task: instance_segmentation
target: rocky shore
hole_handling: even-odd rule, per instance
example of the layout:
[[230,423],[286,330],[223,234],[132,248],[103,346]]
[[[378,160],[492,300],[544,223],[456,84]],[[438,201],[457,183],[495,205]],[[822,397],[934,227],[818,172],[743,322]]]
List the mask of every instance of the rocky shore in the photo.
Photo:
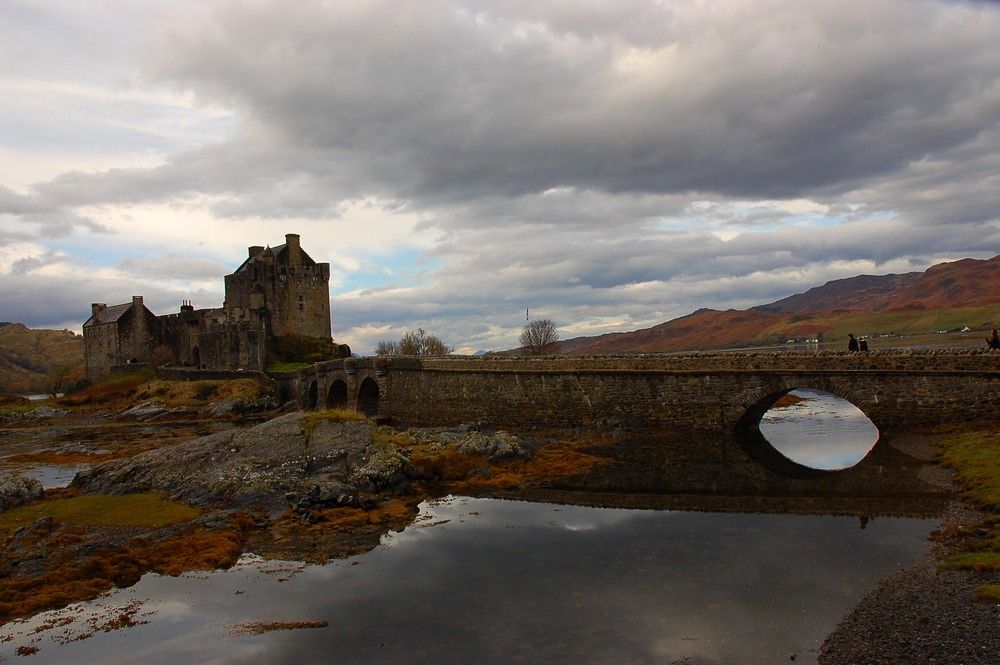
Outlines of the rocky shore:
[[[929,545],[925,556],[917,566],[900,572],[886,579],[861,602],[838,626],[823,645],[819,661],[820,665],[898,665],[904,663],[946,665],[993,665],[1000,662],[1000,601],[976,598],[976,590],[980,585],[1000,583],[1000,573],[962,570],[942,570],[939,564],[951,546],[947,535],[942,535],[945,541]],[[982,522],[984,515],[959,502],[953,502],[943,517],[938,534],[951,534],[974,529]]]

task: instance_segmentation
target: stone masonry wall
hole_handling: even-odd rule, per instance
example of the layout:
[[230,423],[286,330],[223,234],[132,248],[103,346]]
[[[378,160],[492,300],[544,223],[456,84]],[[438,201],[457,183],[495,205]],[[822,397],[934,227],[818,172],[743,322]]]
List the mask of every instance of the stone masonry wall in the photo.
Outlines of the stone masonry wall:
[[525,428],[595,426],[664,427],[688,430],[730,431],[748,410],[794,388],[814,388],[842,396],[861,408],[882,431],[952,420],[994,417],[1000,412],[1000,354],[964,350],[944,351],[883,351],[860,355],[843,352],[789,353],[731,353],[630,356],[516,358],[436,358],[350,359],[325,363],[280,379],[287,398],[301,399],[310,384],[316,381],[320,407],[333,380],[345,381],[355,405],[358,387],[364,377],[372,377],[379,385],[379,415],[412,425],[447,425],[479,420],[498,427]]

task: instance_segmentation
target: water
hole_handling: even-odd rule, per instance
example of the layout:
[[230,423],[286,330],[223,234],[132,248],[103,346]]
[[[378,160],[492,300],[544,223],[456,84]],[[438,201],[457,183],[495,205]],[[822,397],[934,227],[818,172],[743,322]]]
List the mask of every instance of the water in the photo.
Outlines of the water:
[[805,400],[788,406],[773,408],[766,412],[760,422],[760,431],[771,444],[786,457],[795,462],[815,469],[838,470],[854,466],[872,450],[879,436],[877,428],[859,409],[849,402],[831,394],[819,391],[799,389],[788,394]]
[[[255,561],[251,556],[234,570],[169,578],[148,574],[133,588],[0,630],[0,656],[11,658],[17,647],[36,641],[33,663],[312,663],[418,664],[563,663],[599,664],[687,662],[744,665],[785,662],[814,663],[818,647],[843,615],[885,575],[918,560],[933,520],[876,517],[862,530],[857,517],[701,513],[608,509],[458,497],[423,506],[419,520],[367,554],[321,566]],[[233,627],[248,621],[327,621],[327,627],[249,635],[234,634]],[[144,624],[62,644],[124,609]],[[33,635],[34,627],[66,616],[70,623]]]
[[79,471],[89,468],[89,465],[51,465],[39,464],[19,469],[18,474],[39,480],[45,490],[67,487]]

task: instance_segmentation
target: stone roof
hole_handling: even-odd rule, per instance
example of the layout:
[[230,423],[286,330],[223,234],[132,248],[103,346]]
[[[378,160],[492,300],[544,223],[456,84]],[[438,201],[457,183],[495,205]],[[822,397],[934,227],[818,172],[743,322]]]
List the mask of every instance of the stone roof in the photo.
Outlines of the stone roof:
[[[287,245],[284,243],[265,249],[262,255],[248,258],[234,271],[234,273],[242,271],[255,262],[264,260],[262,257],[271,256],[279,263],[287,263]],[[316,263],[305,250],[300,248],[301,265],[316,265]]]
[[107,307],[91,317],[82,325],[86,326],[97,325],[115,322],[123,316],[133,305],[131,302]]

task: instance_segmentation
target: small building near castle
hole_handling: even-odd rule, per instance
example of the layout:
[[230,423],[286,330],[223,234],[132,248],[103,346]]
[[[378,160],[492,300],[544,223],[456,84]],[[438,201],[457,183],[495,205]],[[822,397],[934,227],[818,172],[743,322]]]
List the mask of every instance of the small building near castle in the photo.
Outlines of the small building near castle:
[[248,248],[248,258],[231,274],[225,276],[225,302],[221,308],[196,310],[190,301],[183,302],[179,312],[157,316],[144,305],[143,296],[134,296],[131,303],[109,306],[94,302],[90,318],[83,325],[88,378],[96,378],[131,364],[163,364],[202,369],[263,370],[271,359],[319,360],[350,355],[349,347],[332,344],[329,294],[329,263],[316,263],[302,248],[298,234],[286,234],[286,243],[273,247],[252,246]]

